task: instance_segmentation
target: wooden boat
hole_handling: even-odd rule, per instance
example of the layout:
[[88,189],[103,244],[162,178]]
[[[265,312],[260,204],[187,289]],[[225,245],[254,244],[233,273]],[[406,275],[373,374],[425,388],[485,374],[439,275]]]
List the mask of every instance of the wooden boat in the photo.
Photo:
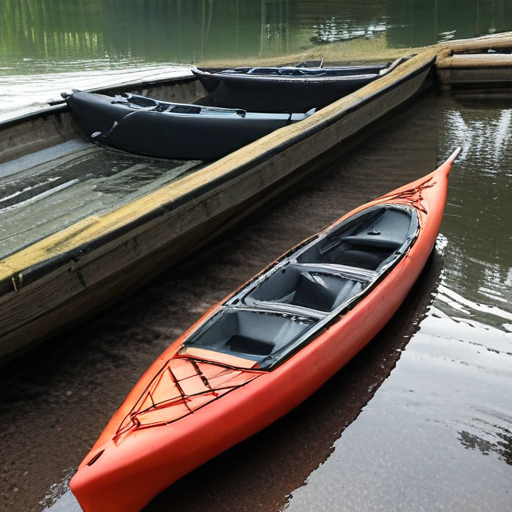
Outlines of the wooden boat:
[[[134,198],[87,212],[66,223],[57,218],[48,223],[37,208],[31,216],[24,210],[34,201],[26,201],[19,205],[25,224],[14,225],[14,235],[24,234],[22,243],[0,246],[0,360],[19,354],[58,331],[72,326],[132,292],[207,243],[343,153],[345,141],[365,138],[368,126],[400,107],[429,87],[436,51],[429,50],[412,58],[380,79],[297,123],[284,127],[208,165],[200,163],[167,184],[155,181],[152,187],[138,188]],[[136,173],[158,175],[162,166],[168,166],[172,174],[176,161],[138,157],[126,152],[114,152],[98,144],[84,143],[80,124],[65,103],[37,113],[0,124],[0,173],[3,184],[7,181],[17,184],[19,177],[29,175],[45,183],[49,172],[66,180],[101,172],[112,176],[129,166]],[[186,77],[152,83],[148,80],[100,92],[109,95],[123,91],[171,101],[195,103],[206,97],[206,91],[191,73]],[[12,190],[10,201],[15,201],[16,190]],[[40,231],[41,221],[49,230]],[[67,209],[62,217],[67,220]]]
[[166,158],[213,160],[232,152],[277,129],[304,119],[314,112],[314,108],[307,113],[260,113],[248,112],[242,109],[231,109],[202,106],[194,104],[172,103],[132,94],[110,96],[80,91],[75,91],[71,94],[62,94],[71,109],[84,125],[89,133],[96,141],[108,146],[133,153]]
[[277,112],[305,112],[312,108],[321,108],[385,75],[408,58],[401,58],[391,63],[371,66],[315,67],[290,66],[286,67],[246,67],[230,69],[191,69],[208,92],[212,103],[221,107],[236,107],[254,111]]
[[159,492],[187,473],[228,448],[259,431],[289,411],[310,395],[366,345],[394,314],[415,282],[431,253],[439,230],[447,195],[448,175],[459,149],[433,173],[360,207],[284,255],[228,298],[214,307],[167,349],[141,378],[78,469],[69,485],[85,512],[134,512],[139,510]]

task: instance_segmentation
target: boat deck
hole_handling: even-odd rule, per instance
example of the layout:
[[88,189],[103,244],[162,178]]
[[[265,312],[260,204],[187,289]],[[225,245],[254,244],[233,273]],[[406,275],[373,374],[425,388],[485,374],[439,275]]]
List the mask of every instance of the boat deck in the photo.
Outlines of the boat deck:
[[89,216],[106,213],[129,203],[200,168],[203,163],[199,160],[167,160],[141,157],[107,149],[80,139],[71,140],[0,165],[0,214],[3,218],[0,227],[0,260]]

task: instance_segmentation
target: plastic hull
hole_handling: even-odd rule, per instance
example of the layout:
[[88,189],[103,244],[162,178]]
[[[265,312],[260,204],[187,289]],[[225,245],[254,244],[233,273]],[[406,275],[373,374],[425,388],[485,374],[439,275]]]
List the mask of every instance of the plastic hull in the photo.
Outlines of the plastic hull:
[[174,104],[148,99],[148,103],[154,102],[156,108],[147,107],[143,108],[113,97],[85,92],[77,91],[66,98],[67,103],[95,141],[110,147],[137,154],[166,158],[211,160],[220,158],[278,129],[305,118],[305,114],[252,113],[239,110],[221,109],[182,104]]
[[[291,410],[308,397],[364,347],[390,319],[403,301],[421,272],[433,248],[439,229],[446,200],[448,177],[453,157],[435,172],[353,211],[338,222],[379,203],[409,204],[418,210],[419,230],[417,238],[406,254],[374,288],[350,310],[282,364],[269,371],[260,370],[256,362],[205,350],[183,356],[183,343],[207,322],[223,305],[217,305],[168,348],[143,376],[114,416],[70,483],[71,488],[85,512],[137,512],[158,493],[195,468],[232,446],[261,430]],[[174,375],[187,370],[179,367],[187,364],[200,365],[197,376],[201,376],[188,392],[190,411],[173,416],[169,407],[162,409],[160,423],[145,423],[144,402],[152,391],[152,401],[159,392],[155,383],[162,378],[162,368]],[[212,368],[219,364],[236,372],[237,384],[230,388],[223,382],[204,403],[193,405],[200,392],[199,388],[220,375],[213,375]],[[169,404],[175,399],[168,384]],[[150,406],[145,413],[153,414]],[[225,368],[223,380],[229,371]]]

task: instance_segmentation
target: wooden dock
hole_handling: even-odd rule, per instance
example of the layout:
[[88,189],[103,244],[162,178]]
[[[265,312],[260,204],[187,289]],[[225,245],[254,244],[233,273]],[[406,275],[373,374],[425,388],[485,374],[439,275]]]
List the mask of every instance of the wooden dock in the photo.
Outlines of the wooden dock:
[[506,33],[469,40],[452,42],[440,47],[436,62],[436,68],[441,90],[445,92],[464,92],[485,96],[491,93],[512,93],[512,37],[510,33]]
[[[68,225],[27,242],[13,252],[0,255],[0,358],[6,358],[91,315],[136,289],[246,217],[325,164],[328,155],[341,150],[351,140],[365,131],[371,125],[405,104],[431,85],[436,58],[475,45],[473,41],[432,46],[413,57],[382,78],[317,112],[305,120],[277,131],[211,164],[197,164],[197,169],[136,198],[77,219]],[[21,173],[30,174],[36,164],[45,167],[41,151],[48,151],[77,139],[80,129],[66,107],[54,107],[48,111],[0,125],[0,183],[14,179]],[[197,81],[187,77],[167,83],[132,85],[132,91],[160,98],[186,102],[196,101],[204,93]],[[72,153],[66,156],[69,166],[80,159]],[[489,39],[483,44],[494,44]]]

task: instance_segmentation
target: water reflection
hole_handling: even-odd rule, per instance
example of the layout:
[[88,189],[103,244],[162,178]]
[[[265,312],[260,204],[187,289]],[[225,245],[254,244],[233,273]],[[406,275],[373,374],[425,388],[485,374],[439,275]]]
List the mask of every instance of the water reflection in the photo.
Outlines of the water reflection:
[[451,270],[446,276],[447,288],[452,291],[452,295],[441,294],[442,306],[448,314],[460,314],[466,318],[508,330],[512,317],[512,289],[511,285],[512,265],[512,245],[509,235],[512,231],[512,208],[511,167],[506,163],[512,161],[512,108],[494,108],[472,103],[465,106],[460,104],[458,110],[446,109],[444,121],[444,139],[440,146],[447,149],[455,143],[463,144],[464,149],[451,176],[449,201],[443,226],[443,232],[450,241],[450,248],[447,254],[447,265]]
[[312,25],[317,34],[309,39],[316,44],[327,44],[335,42],[346,41],[362,38],[370,39],[381,33],[385,32],[387,28],[385,19],[377,20],[372,23],[370,22],[367,27],[356,28],[351,22],[337,16],[333,16],[316,25]]
[[487,456],[492,452],[497,453],[500,458],[507,464],[512,466],[512,433],[509,429],[501,427],[497,425],[486,425],[487,431],[490,435],[494,434],[494,442],[488,440],[465,431],[458,432],[460,433],[459,441],[468,449],[478,449],[482,454]]
[[437,296],[394,370],[355,422],[348,427],[336,444],[332,456],[308,478],[306,485],[294,491],[286,510],[292,512],[311,510],[335,511],[342,502],[344,510],[479,510],[483,502],[487,511],[499,511],[511,507],[508,493],[512,456],[512,321],[511,290],[512,246],[510,242],[512,207],[509,182],[512,157],[510,105],[486,103],[456,103],[452,98],[440,98],[442,124],[439,134],[439,154],[447,154],[454,145],[462,144],[465,150],[451,172],[448,203],[441,230],[446,241],[444,271]]
[[86,59],[107,59],[113,62],[125,59],[140,59],[146,62],[172,62],[187,63],[203,60],[229,57],[281,55],[285,53],[302,51],[316,43],[325,43],[361,37],[371,37],[386,31],[389,44],[394,47],[407,47],[431,44],[443,39],[467,37],[512,29],[512,4],[505,0],[444,0],[365,0],[340,2],[332,0],[108,0],[78,0],[72,3],[49,0],[3,0],[0,4],[0,17],[4,21],[0,38],[3,72],[25,59],[44,59],[57,65],[62,61]]
[[[4,257],[81,220],[91,215],[102,214],[119,207],[168,184],[197,169],[202,162],[195,160],[186,161],[151,159],[109,150],[76,140],[72,140],[50,150],[40,152],[38,160],[30,160],[27,169],[22,169],[23,162],[16,161],[13,167],[14,173],[9,175],[9,164],[0,165],[0,213],[2,217],[0,228],[0,257]],[[53,158],[53,165],[48,169],[46,158]]]
[[[451,510],[480,510],[479,504],[485,503],[485,511],[502,511],[509,506],[508,488],[510,481],[510,434],[512,426],[510,385],[512,381],[511,354],[486,349],[481,346],[496,336],[501,336],[503,347],[511,342],[496,330],[462,324],[443,315],[435,316],[435,308],[423,322],[404,352],[396,368],[355,422],[347,428],[336,443],[333,455],[309,477],[306,485],[294,491],[286,512],[299,512],[311,510],[336,511],[340,503],[344,504],[343,510]],[[479,343],[472,343],[470,338],[479,339]]]

